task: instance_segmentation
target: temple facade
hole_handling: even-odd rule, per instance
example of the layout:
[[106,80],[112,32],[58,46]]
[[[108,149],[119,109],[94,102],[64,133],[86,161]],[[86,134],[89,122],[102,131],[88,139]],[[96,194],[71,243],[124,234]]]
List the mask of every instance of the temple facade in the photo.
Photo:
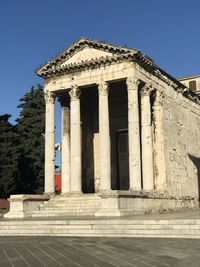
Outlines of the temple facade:
[[[84,205],[91,211],[90,215],[101,216],[119,216],[129,214],[152,212],[189,207],[197,207],[199,203],[199,189],[200,133],[200,97],[183,84],[155,65],[152,59],[137,50],[96,41],[85,38],[81,38],[47,63],[37,70],[37,74],[45,80],[46,120],[45,147],[45,195],[50,199],[46,205],[53,206],[52,213],[59,210],[58,202],[62,199],[66,204],[65,214],[71,214],[71,208],[66,205],[73,200],[74,214],[79,215],[83,209],[84,215]],[[55,98],[59,100],[62,112],[61,164],[62,180],[61,195],[55,197]]]

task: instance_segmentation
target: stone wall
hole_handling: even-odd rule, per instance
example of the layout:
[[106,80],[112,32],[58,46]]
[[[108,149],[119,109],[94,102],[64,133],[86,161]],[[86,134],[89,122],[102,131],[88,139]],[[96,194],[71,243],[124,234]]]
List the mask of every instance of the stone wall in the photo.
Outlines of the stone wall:
[[162,129],[160,134],[163,134],[163,144],[164,152],[163,156],[165,161],[164,169],[166,174],[164,183],[164,187],[171,196],[180,197],[198,197],[199,192],[200,174],[200,106],[185,97],[180,93],[176,92],[172,87],[168,86],[163,91],[159,104],[162,108],[160,115],[162,115]]

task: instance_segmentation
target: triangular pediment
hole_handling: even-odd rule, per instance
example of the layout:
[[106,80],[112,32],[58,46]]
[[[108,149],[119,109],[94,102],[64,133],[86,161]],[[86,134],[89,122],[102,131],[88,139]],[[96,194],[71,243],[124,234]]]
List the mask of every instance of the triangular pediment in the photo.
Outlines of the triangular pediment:
[[67,65],[70,64],[76,64],[87,61],[99,59],[98,58],[113,56],[113,53],[108,52],[97,49],[87,46],[83,48],[61,63],[63,64],[59,65],[62,67]]
[[103,60],[115,60],[119,56],[134,54],[138,50],[125,47],[113,45],[102,41],[98,41],[85,38],[81,38],[70,46],[65,49],[58,55],[39,68],[38,67],[37,74],[44,77],[45,73],[53,71],[55,74],[56,70],[61,72],[61,69],[66,69],[71,67],[78,66],[90,63],[94,63],[94,61]]

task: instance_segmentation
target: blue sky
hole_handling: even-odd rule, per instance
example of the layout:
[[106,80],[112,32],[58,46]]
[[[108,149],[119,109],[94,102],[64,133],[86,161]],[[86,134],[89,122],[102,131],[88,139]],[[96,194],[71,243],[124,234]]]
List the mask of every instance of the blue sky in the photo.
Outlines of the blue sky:
[[185,76],[200,73],[200,62],[199,58],[200,42],[200,0],[194,0],[81,0],[72,1],[64,0],[2,0],[0,4],[0,85],[1,90],[0,107],[0,114],[8,113],[13,115],[12,122],[18,115],[18,111],[17,107],[19,100],[32,85],[44,82],[33,72],[38,66],[58,53],[64,48],[82,36],[88,37],[94,39],[107,41],[116,44],[137,48],[154,59],[156,64],[175,77]]

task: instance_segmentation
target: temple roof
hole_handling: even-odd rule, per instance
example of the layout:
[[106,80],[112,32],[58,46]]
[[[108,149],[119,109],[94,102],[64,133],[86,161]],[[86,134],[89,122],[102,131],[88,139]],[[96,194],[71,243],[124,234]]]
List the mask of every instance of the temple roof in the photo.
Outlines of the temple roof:
[[36,73],[40,76],[44,78],[66,73],[80,69],[84,69],[90,66],[94,67],[93,68],[103,64],[111,64],[112,62],[125,61],[129,60],[132,61],[137,58],[143,60],[149,67],[153,65],[153,60],[146,56],[141,54],[139,50],[122,46],[118,46],[101,41],[93,40],[83,37],[65,49],[59,54],[43,65],[36,70]]
[[175,90],[181,91],[186,97],[196,102],[200,103],[200,97],[190,90],[183,84],[179,81],[167,73],[155,64],[153,60],[148,56],[142,53],[137,49],[114,45],[103,41],[98,41],[82,37],[74,43],[65,49],[60,53],[49,61],[37,69],[36,72],[39,76],[44,78],[44,79],[70,73],[87,69],[93,69],[98,67],[126,61],[131,62],[136,62],[141,66],[147,71],[164,81],[173,86]]

